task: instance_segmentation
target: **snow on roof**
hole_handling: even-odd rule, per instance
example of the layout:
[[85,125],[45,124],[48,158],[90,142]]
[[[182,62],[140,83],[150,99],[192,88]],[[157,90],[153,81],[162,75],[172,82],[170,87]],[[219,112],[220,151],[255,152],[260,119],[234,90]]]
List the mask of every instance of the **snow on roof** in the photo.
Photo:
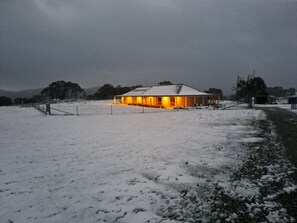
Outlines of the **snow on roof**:
[[123,96],[205,96],[210,95],[210,94],[196,90],[196,89],[190,87],[183,84],[179,84],[175,85],[156,86],[148,87],[140,87],[133,90],[122,95]]

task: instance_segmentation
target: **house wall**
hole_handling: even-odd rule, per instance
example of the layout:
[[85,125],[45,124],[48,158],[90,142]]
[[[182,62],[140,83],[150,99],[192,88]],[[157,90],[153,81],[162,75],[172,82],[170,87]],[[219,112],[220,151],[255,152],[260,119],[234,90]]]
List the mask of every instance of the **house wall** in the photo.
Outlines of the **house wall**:
[[121,97],[121,102],[122,104],[133,105],[139,105],[151,107],[168,108],[189,107],[193,107],[197,105],[207,105],[215,102],[218,98],[217,96],[211,97],[213,96],[189,96],[177,97],[173,96],[173,97],[168,96],[158,97],[135,97],[130,96],[128,97]]
[[175,107],[186,107],[185,97],[176,97],[176,100]]
[[195,98],[197,97],[186,97],[186,99],[187,105],[185,106],[190,107],[194,107],[195,105]]
[[219,103],[220,99],[220,95],[218,94],[214,94],[210,96],[211,104],[215,104]]
[[199,96],[197,97],[196,98],[196,105],[204,105],[202,106],[207,105],[208,101],[208,96]]
[[146,99],[146,106],[155,107],[157,107],[157,99],[154,97],[145,97]]

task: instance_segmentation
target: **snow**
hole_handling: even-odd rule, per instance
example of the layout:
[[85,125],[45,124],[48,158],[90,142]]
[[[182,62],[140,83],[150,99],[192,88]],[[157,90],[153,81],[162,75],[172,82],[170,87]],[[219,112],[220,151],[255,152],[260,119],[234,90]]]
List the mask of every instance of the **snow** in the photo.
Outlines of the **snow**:
[[160,112],[169,112],[169,110],[163,110],[165,109],[147,107],[133,106],[126,106],[115,104],[113,104],[113,101],[107,100],[103,100],[101,101],[97,101],[81,102],[63,103],[51,104],[51,113],[55,115],[75,114],[84,115],[107,115],[112,113],[113,114],[129,114],[137,113]]
[[125,94],[122,95],[124,96],[192,96],[205,96],[209,95],[209,94],[197,90],[188,86],[181,84],[177,84],[179,85],[169,85],[161,86],[143,87],[137,88]]
[[285,192],[289,194],[295,191],[296,191],[297,187],[296,185],[292,185],[290,186],[289,186],[283,189]]
[[279,108],[287,110],[293,113],[296,113],[297,115],[297,109],[292,109],[291,104],[285,103],[282,104],[282,103],[278,104],[274,104],[272,105],[268,104],[262,105],[258,104],[254,106],[257,108]]
[[[240,167],[247,154],[241,142],[258,141],[251,123],[264,115],[254,110],[196,110],[168,112],[133,113],[134,106],[118,106],[126,111],[131,109],[132,113],[119,113],[111,115],[53,116],[45,116],[32,108],[0,107],[0,222],[71,222],[177,222],[163,216],[162,211],[167,207],[180,201],[182,196],[197,196],[196,204],[189,204],[186,211],[175,205],[175,212],[191,211],[191,205],[201,205],[201,221],[208,222],[203,216],[211,211],[206,198],[216,184],[227,184],[231,173]],[[237,193],[243,192],[243,196],[258,193],[257,187],[246,181],[236,188]],[[289,192],[295,190],[294,185],[289,185],[285,190]],[[86,106],[92,109],[96,105],[92,102]],[[198,194],[193,188],[202,191]],[[236,219],[235,213],[230,219]]]
[[260,110],[256,110],[255,112],[255,116],[256,120],[259,120],[257,121],[261,120],[265,120],[267,117],[267,115],[263,112]]

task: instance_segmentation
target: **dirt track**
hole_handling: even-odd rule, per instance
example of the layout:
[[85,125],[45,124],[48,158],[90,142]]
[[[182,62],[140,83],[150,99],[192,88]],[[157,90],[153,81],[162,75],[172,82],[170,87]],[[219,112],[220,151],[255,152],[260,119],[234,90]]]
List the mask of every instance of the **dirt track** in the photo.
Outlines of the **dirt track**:
[[[254,222],[296,222],[297,216],[297,191],[286,192],[287,185],[297,184],[297,169],[292,166],[297,167],[297,115],[282,109],[274,108],[265,108],[264,111],[267,115],[267,120],[258,120],[254,122],[254,126],[257,131],[257,137],[264,139],[258,142],[245,144],[250,155],[244,163],[241,169],[234,173],[231,179],[231,184],[235,189],[241,184],[247,180],[259,190],[258,195],[243,199],[240,195],[236,196],[229,193],[223,188],[219,188],[215,191],[213,211],[220,214],[214,217],[213,221],[227,222],[225,218],[219,216],[231,216],[235,214],[238,217],[231,222],[243,222],[247,223]],[[276,205],[271,208],[266,204]],[[270,180],[265,180],[268,175]],[[269,218],[274,215],[276,218]]]
[[269,120],[273,121],[272,122],[275,126],[277,134],[280,136],[280,139],[284,145],[287,149],[287,154],[290,161],[297,167],[297,115],[291,112],[278,108],[265,108],[267,109],[263,109],[267,115]]

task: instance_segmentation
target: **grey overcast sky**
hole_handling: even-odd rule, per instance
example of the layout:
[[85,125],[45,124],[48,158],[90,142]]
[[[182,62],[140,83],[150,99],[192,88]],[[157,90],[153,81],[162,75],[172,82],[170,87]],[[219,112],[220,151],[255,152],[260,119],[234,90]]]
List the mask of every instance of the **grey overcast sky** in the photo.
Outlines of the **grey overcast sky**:
[[231,93],[231,89],[235,84],[237,76],[245,77],[255,69],[257,76],[262,77],[268,86],[297,87],[297,0],[291,0],[0,0],[0,89],[15,90],[44,87],[56,80],[65,80],[79,83],[83,87],[101,86],[105,83],[125,85],[153,85],[165,79],[175,83],[184,83],[202,90],[212,87],[220,88],[226,93]]

